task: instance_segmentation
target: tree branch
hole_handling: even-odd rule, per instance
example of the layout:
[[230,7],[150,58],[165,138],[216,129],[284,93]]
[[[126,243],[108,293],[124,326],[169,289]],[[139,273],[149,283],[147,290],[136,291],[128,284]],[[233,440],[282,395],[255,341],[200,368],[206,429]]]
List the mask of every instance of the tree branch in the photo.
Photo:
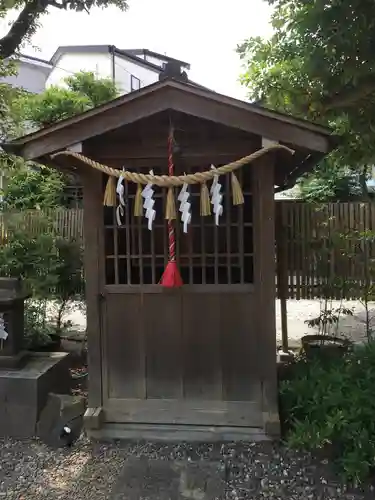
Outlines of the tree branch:
[[6,59],[13,55],[17,50],[26,36],[32,31],[38,18],[41,14],[45,13],[49,4],[48,0],[31,0],[26,3],[24,7],[6,35],[0,39],[0,58]]
[[51,6],[61,9],[67,9],[68,2],[66,1],[65,0],[60,3],[54,0],[49,0],[48,3]]
[[373,75],[367,77],[361,81],[354,87],[345,87],[340,91],[332,96],[327,97],[326,99],[322,101],[322,108],[326,111],[328,111],[340,108],[345,108],[356,105],[359,101],[371,94],[375,91],[375,76]]

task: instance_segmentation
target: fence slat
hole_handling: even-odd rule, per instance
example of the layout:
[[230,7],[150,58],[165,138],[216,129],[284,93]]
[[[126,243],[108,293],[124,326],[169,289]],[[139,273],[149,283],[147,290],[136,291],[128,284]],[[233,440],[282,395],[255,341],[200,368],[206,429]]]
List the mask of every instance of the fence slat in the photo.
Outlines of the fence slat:
[[42,212],[35,210],[26,211],[21,213],[0,214],[0,244],[5,244],[12,236],[13,229],[22,229],[32,237],[45,232],[44,216],[51,220],[58,235],[69,240],[75,240],[83,245],[83,209],[48,209]]

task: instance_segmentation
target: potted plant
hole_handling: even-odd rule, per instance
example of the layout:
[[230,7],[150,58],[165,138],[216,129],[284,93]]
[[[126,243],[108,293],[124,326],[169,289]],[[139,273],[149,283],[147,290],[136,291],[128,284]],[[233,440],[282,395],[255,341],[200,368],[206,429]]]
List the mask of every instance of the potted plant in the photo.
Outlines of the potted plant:
[[317,355],[331,358],[343,355],[351,349],[352,343],[349,339],[328,335],[317,334],[315,335],[307,335],[301,338],[302,348],[308,359]]
[[335,356],[340,356],[347,352],[352,346],[352,342],[348,339],[335,335],[329,334],[328,329],[333,326],[336,326],[336,331],[337,333],[340,316],[345,315],[354,315],[351,309],[340,306],[336,308],[328,308],[328,301],[325,299],[325,306],[321,309],[320,313],[317,317],[304,321],[311,328],[318,327],[318,333],[314,334],[306,335],[301,338],[302,349],[307,357],[324,354],[330,357]]

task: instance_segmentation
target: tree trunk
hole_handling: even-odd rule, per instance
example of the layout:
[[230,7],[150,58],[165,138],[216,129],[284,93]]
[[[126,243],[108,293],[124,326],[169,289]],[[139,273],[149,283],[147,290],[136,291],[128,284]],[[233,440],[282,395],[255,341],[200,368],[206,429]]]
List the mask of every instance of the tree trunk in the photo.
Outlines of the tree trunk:
[[25,5],[15,22],[14,22],[6,35],[0,39],[0,58],[5,59],[11,57],[17,50],[27,35],[31,34],[39,16],[47,11],[48,4],[48,0],[29,0]]
[[368,166],[364,165],[362,170],[359,175],[359,183],[361,188],[362,194],[362,199],[369,202],[370,198],[367,186],[367,176]]

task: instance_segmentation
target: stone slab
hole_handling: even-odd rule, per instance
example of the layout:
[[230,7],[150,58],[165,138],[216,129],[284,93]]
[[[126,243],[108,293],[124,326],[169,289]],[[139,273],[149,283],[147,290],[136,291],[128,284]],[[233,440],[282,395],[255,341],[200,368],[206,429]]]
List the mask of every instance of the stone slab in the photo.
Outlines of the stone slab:
[[213,500],[219,498],[224,498],[225,493],[224,470],[220,463],[212,462],[194,462],[167,460],[163,461],[131,457],[125,463],[124,469],[117,480],[112,490],[109,500],[203,500]]
[[27,438],[35,436],[36,426],[40,413],[46,403],[49,392],[68,393],[70,388],[70,379],[68,353],[32,353],[23,367],[15,370],[0,370],[0,437]]

